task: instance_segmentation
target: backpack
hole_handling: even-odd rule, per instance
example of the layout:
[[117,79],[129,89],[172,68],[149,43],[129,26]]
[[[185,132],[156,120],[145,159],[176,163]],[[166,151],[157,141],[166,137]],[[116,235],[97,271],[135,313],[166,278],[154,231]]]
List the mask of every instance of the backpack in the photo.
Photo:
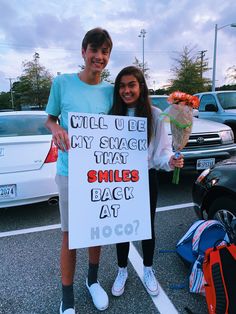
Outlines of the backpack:
[[236,248],[235,244],[226,244],[228,245],[215,246],[206,250],[203,265],[203,271],[205,279],[205,283],[206,299],[209,313],[212,314],[235,314],[236,312]]
[[202,269],[205,251],[209,248],[213,247],[216,241],[220,240],[221,244],[229,242],[229,238],[225,229],[224,225],[220,222],[216,220],[197,220],[179,241],[176,246],[176,252],[186,264],[190,266],[189,286],[190,292],[199,293],[205,295],[205,286],[204,288],[205,281]]

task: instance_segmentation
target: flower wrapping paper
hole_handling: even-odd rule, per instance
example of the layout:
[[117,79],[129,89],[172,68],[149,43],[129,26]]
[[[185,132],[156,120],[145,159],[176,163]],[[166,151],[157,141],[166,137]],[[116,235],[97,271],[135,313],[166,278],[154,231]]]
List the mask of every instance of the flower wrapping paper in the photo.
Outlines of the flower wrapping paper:
[[[170,122],[171,131],[172,135],[172,143],[176,159],[180,156],[182,150],[187,144],[192,130],[193,116],[193,108],[198,108],[199,104],[199,99],[195,96],[178,91],[177,91],[168,96],[168,101],[171,105],[161,114],[165,117],[164,120]],[[180,168],[175,167],[173,175],[172,183],[177,184],[179,183]]]

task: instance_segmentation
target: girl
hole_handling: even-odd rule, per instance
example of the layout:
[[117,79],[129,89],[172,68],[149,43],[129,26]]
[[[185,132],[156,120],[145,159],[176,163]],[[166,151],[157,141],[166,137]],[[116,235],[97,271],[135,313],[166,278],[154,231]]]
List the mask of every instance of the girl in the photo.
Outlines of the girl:
[[[111,114],[116,115],[124,115],[142,117],[147,117],[148,149],[149,186],[150,192],[150,211],[151,219],[152,239],[144,240],[142,242],[144,272],[143,281],[146,289],[150,295],[154,296],[158,295],[159,291],[158,284],[152,268],[155,243],[154,221],[157,201],[157,169],[162,169],[169,171],[175,167],[183,168],[183,158],[181,155],[178,159],[174,159],[170,141],[166,132],[164,123],[160,119],[161,110],[151,105],[148,94],[148,88],[141,70],[133,66],[128,66],[120,71],[115,81],[114,91],[113,106],[111,109]],[[129,242],[125,243],[120,243],[116,245],[118,262],[118,274],[112,287],[112,295],[119,296],[123,294],[128,275],[127,268],[129,248]]]

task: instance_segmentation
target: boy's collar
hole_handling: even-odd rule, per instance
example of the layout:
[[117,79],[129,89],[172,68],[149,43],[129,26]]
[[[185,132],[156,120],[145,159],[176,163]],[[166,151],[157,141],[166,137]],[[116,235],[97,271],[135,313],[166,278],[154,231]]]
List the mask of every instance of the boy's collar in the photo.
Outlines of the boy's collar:
[[83,70],[84,71],[82,71],[77,74],[79,79],[85,83],[91,85],[96,85],[101,83],[101,79],[100,74],[98,77],[94,76],[91,75],[91,76]]

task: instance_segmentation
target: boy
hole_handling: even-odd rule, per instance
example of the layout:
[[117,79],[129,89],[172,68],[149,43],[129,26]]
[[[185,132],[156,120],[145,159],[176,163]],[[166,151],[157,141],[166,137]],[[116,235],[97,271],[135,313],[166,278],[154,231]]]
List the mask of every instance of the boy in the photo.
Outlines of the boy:
[[[73,282],[75,270],[76,258],[76,250],[69,250],[68,245],[68,152],[70,145],[67,131],[68,129],[68,112],[98,113],[107,114],[112,106],[113,89],[112,85],[101,81],[101,74],[108,63],[113,44],[109,34],[106,30],[100,28],[96,28],[87,32],[82,42],[82,57],[84,58],[85,68],[79,73],[61,75],[55,78],[51,89],[46,111],[48,114],[46,125],[51,131],[53,136],[53,141],[59,150],[56,181],[58,185],[59,193],[59,202],[61,221],[61,226],[63,235],[61,253],[62,300],[60,307],[60,314],[75,314],[74,303]],[[95,306],[99,310],[105,310],[108,306],[108,297],[106,293],[97,281],[97,277],[101,247],[91,247],[89,250],[89,265],[88,276],[86,280],[86,284]],[[60,124],[57,123],[60,115]]]

